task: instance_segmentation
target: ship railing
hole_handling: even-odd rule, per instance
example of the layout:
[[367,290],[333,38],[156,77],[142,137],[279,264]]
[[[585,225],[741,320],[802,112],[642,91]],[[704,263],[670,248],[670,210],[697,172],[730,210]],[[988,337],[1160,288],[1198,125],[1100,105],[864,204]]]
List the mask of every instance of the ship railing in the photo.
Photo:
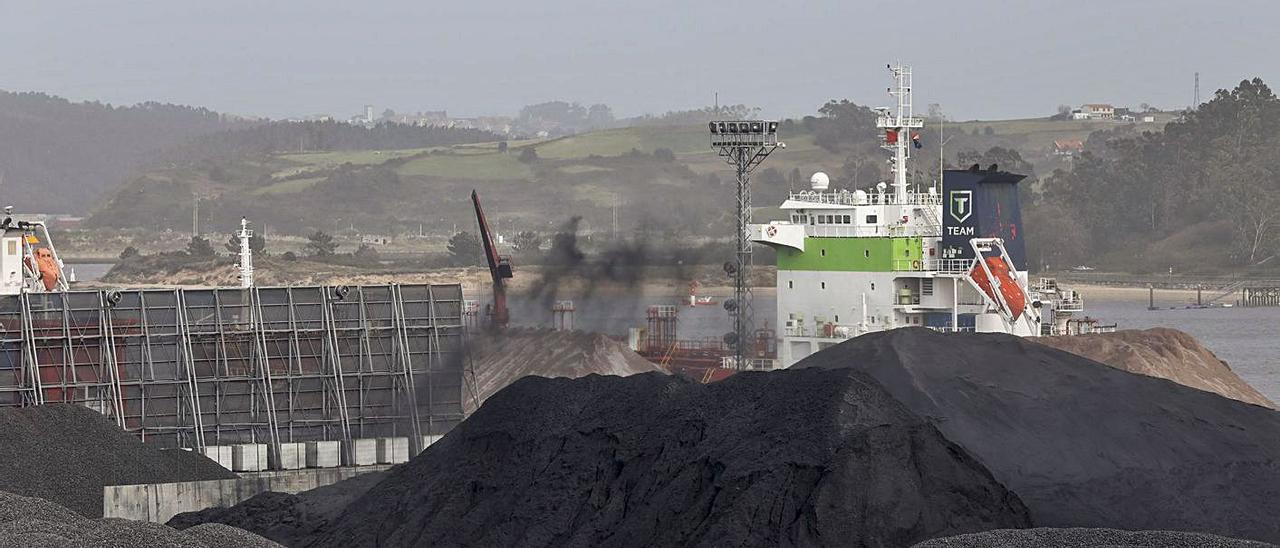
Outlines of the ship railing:
[[1072,298],[1068,298],[1057,301],[1054,306],[1054,310],[1062,312],[1083,312],[1084,308],[1083,300],[1072,295]]
[[969,271],[973,265],[973,259],[894,259],[894,271],[907,271],[953,273],[965,273]]
[[976,331],[976,327],[968,326],[953,327],[951,326],[926,326],[926,327],[935,331],[947,333],[971,333]]
[[[742,361],[744,367],[740,370],[757,371],[769,371],[777,368],[777,360],[765,358],[749,358]],[[737,358],[734,356],[722,356],[720,367],[728,369],[740,369],[737,366]]]
[[920,193],[909,193],[904,201],[899,202],[893,193],[879,193],[853,192],[845,190],[822,192],[814,190],[790,192],[788,196],[789,200],[822,204],[851,206],[866,205],[942,205],[942,198],[940,194]]
[[881,226],[849,226],[827,225],[812,225],[806,227],[806,235],[812,237],[875,237],[906,236],[908,232],[901,227]]

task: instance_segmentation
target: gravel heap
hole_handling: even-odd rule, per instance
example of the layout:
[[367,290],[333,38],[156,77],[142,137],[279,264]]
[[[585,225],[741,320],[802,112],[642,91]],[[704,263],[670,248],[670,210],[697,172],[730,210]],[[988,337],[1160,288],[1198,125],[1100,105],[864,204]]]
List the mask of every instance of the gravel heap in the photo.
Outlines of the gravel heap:
[[1006,529],[934,539],[917,544],[912,548],[1064,548],[1087,547],[1136,548],[1266,548],[1275,546],[1270,544],[1196,533],[1172,531],[1126,531],[1111,529],[1070,528],[1066,529],[1037,528],[1016,530]]
[[1108,333],[1036,338],[1037,342],[1076,354],[1129,372],[1167,379],[1191,387],[1216,393],[1229,398],[1275,409],[1276,405],[1242,379],[1224,362],[1190,335],[1179,330],[1166,328],[1155,328],[1144,330],[1124,330]]
[[0,492],[0,548],[139,548],[143,547],[224,548],[268,548],[280,545],[253,534],[221,524],[208,524],[181,531],[160,524],[116,519],[92,519],[84,517],[66,508],[43,499]]
[[481,403],[498,391],[520,378],[530,375],[575,378],[593,374],[626,376],[646,372],[663,372],[661,368],[631,350],[624,345],[601,334],[576,331],[560,331],[545,329],[511,328],[495,334],[480,334],[471,340],[471,363],[474,373],[475,398],[469,390],[464,400],[466,411],[471,413]]
[[1105,527],[1133,530],[1183,530],[1280,543],[1280,434],[1280,413],[1158,378],[1129,373],[1021,338],[994,334],[944,334],[924,329],[900,329],[858,337],[807,358],[793,367],[861,371],[869,374],[917,415],[932,418],[946,437],[968,450],[1027,505],[1038,527]]
[[102,517],[103,486],[236,478],[236,475],[201,455],[181,450],[161,450],[145,444],[101,414],[83,406],[68,404],[50,404],[36,407],[0,409],[0,491],[41,498],[55,502],[85,516]]
[[621,377],[593,375],[577,379],[522,378],[492,397],[477,412],[418,457],[399,466],[312,537],[298,540],[294,546],[688,546],[905,546],[927,538],[999,528],[1031,526],[1026,508],[970,456],[894,399],[866,375],[853,371],[814,370],[743,374],[709,386],[655,373]]

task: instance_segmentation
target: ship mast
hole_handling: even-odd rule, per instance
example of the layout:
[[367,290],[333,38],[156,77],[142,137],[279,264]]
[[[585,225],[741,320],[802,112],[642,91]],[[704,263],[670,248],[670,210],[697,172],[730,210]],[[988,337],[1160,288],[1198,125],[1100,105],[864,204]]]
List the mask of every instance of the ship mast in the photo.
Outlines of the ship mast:
[[248,223],[247,219],[242,217],[240,225],[240,230],[236,233],[240,243],[239,258],[239,275],[240,287],[246,289],[254,287],[254,271],[252,261],[252,252],[251,239],[253,235],[253,231],[248,228]]
[[912,75],[910,67],[899,64],[887,66],[894,79],[894,86],[888,90],[890,95],[896,98],[896,107],[878,109],[877,127],[884,131],[882,147],[894,154],[890,164],[893,175],[894,202],[902,205],[907,199],[907,182],[908,172],[907,161],[910,157],[911,139],[915,129],[923,128],[923,119],[913,115],[912,96]]

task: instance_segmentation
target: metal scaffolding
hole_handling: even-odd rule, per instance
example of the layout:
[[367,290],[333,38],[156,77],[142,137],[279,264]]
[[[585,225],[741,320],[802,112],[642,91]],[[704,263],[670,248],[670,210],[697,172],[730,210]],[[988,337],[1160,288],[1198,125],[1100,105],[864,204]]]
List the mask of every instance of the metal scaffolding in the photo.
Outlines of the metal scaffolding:
[[459,285],[386,285],[262,288],[100,290],[0,296],[0,406],[25,406],[61,402],[89,405],[150,444],[203,450],[208,444],[267,443],[274,447],[283,442],[338,440],[348,449],[353,438],[408,436],[414,452],[421,451],[422,436],[443,434],[463,419],[463,298]]

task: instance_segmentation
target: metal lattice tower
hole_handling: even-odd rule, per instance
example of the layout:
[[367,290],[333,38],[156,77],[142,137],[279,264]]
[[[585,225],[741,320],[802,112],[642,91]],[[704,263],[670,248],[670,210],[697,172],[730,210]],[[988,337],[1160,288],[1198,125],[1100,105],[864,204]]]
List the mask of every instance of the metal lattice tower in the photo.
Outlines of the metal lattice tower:
[[709,124],[711,145],[726,162],[735,169],[736,190],[735,224],[735,262],[726,264],[726,273],[733,277],[734,293],[732,304],[726,303],[726,308],[733,321],[733,330],[726,338],[726,342],[731,344],[734,350],[733,368],[741,370],[747,368],[747,345],[754,330],[752,315],[752,291],[749,277],[752,264],[752,243],[749,232],[752,216],[750,185],[750,173],[777,148],[784,145],[778,141],[776,121],[755,120],[751,121],[716,121]]

